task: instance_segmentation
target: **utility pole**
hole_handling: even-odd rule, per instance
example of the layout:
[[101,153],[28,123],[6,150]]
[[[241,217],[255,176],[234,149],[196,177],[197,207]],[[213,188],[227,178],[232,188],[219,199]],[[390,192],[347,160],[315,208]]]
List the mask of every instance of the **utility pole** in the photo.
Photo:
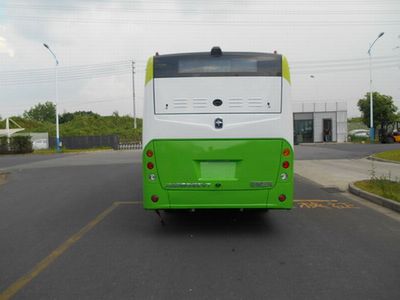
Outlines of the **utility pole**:
[[59,152],[60,152],[60,141],[59,126],[58,107],[58,101],[59,103],[58,94],[58,68],[59,62],[55,54],[50,48],[47,44],[43,43],[43,46],[48,49],[48,50],[52,55],[55,60],[55,94],[56,100],[55,98],[56,118],[56,151]]
[[136,110],[136,105],[135,96],[135,92],[134,75],[134,61],[132,61],[132,88],[133,106],[133,111],[134,125],[134,129],[137,129]]
[[369,59],[369,63],[370,83],[370,143],[373,144],[375,140],[374,124],[373,119],[373,99],[372,80],[372,56],[371,52],[372,48],[377,40],[385,34],[382,31],[370,46],[368,50]]

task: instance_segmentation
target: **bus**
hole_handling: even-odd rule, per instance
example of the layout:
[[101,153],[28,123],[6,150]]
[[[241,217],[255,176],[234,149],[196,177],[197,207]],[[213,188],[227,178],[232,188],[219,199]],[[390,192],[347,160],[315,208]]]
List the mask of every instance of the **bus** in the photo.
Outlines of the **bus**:
[[290,209],[293,205],[294,176],[293,169],[293,117],[290,100],[290,74],[287,59],[282,55],[275,53],[237,52],[224,52],[218,47],[214,47],[208,52],[156,55],[149,58],[146,69],[143,126],[143,197],[144,208],[149,210],[202,209]]

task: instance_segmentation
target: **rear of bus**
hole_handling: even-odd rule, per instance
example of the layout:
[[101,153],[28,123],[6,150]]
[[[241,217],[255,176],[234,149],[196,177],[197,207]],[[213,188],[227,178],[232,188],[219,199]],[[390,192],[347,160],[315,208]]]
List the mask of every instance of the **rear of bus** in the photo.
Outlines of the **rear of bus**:
[[190,209],[213,208],[266,209],[290,209],[293,204],[293,121],[290,99],[290,78],[289,69],[286,59],[278,54],[241,52],[223,52],[215,46],[211,52],[157,55],[148,60],[146,78],[143,129],[143,193],[145,209]]

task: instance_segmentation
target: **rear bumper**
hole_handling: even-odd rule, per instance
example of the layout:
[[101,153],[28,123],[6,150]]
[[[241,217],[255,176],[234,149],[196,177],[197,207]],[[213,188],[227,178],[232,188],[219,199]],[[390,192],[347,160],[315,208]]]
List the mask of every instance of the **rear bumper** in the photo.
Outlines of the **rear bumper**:
[[[164,191],[158,203],[148,201],[148,197],[144,199],[144,209],[151,209],[215,209],[249,208],[254,209],[290,209],[293,205],[293,195],[289,192],[290,188],[280,188],[268,191],[266,190],[227,191]],[[281,193],[285,193],[287,199],[283,202],[278,201],[278,197]]]

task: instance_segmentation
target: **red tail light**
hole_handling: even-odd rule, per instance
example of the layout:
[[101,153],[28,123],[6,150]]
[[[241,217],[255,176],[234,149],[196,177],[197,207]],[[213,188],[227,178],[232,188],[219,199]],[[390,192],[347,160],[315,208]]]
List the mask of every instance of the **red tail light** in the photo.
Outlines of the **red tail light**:
[[286,169],[289,168],[290,165],[288,161],[284,161],[282,165],[282,167]]
[[290,155],[290,149],[289,148],[285,148],[283,151],[283,156],[287,156],[286,157]]
[[147,168],[149,169],[153,169],[154,168],[154,164],[152,162],[148,162],[147,164]]
[[157,195],[152,195],[151,198],[152,202],[155,202],[153,203],[158,202],[159,198]]
[[281,196],[280,194],[278,198],[280,202],[282,202],[286,200],[286,196],[283,194],[281,194]]
[[154,154],[152,150],[147,150],[146,154],[147,156],[148,157],[152,157]]

